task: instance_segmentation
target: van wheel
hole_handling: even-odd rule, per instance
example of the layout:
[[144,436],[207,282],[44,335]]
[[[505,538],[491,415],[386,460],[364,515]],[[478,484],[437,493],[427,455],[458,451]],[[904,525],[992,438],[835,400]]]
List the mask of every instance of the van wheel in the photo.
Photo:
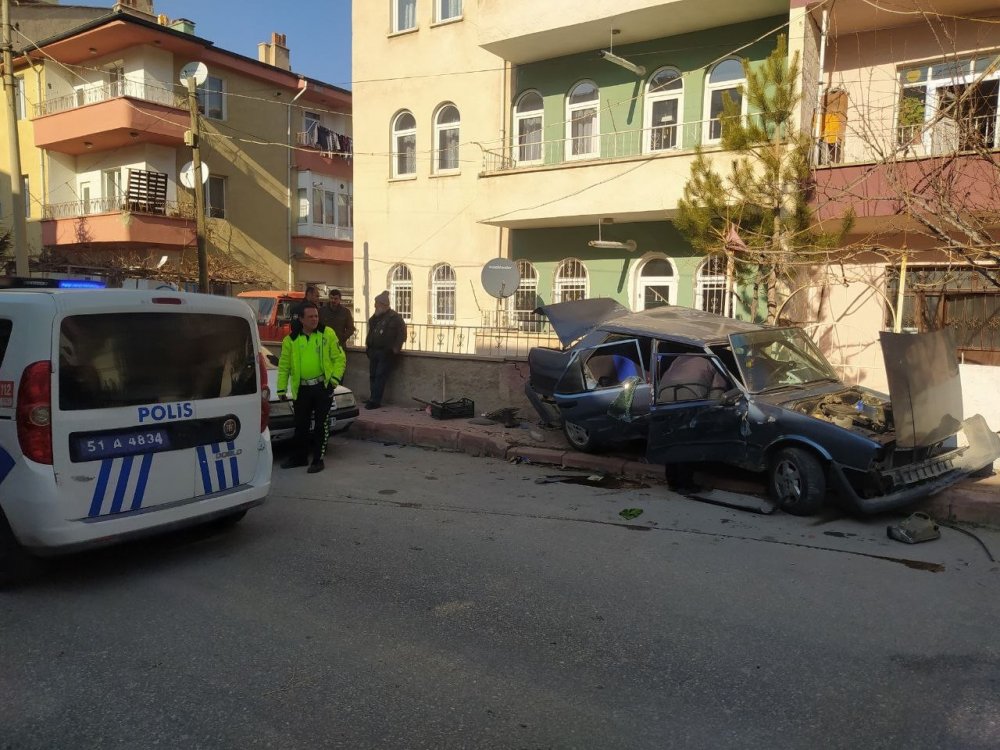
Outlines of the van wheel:
[[774,456],[770,466],[769,481],[772,498],[788,513],[800,516],[808,516],[817,513],[825,503],[826,489],[826,479],[823,467],[814,454],[802,449],[789,447],[779,450]]
[[597,443],[587,429],[568,421],[564,421],[563,426],[564,434],[570,446],[576,450],[584,452],[595,452],[597,449]]
[[26,581],[38,574],[41,570],[42,564],[38,558],[25,551],[14,535],[2,511],[0,511],[0,590]]

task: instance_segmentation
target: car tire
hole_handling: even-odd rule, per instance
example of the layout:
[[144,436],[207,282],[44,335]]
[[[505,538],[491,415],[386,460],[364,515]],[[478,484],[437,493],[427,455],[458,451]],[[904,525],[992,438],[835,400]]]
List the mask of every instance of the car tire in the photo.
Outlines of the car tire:
[[808,516],[817,513],[826,501],[826,478],[824,469],[818,458],[812,453],[802,448],[786,447],[776,452],[770,464],[769,477],[769,486],[772,497],[785,512],[799,516]]
[[587,429],[568,421],[564,420],[563,425],[563,431],[567,441],[574,450],[585,452],[595,452],[598,447],[597,442]]
[[18,542],[5,517],[0,510],[0,590],[26,582],[39,573],[42,568],[42,561],[29,553]]

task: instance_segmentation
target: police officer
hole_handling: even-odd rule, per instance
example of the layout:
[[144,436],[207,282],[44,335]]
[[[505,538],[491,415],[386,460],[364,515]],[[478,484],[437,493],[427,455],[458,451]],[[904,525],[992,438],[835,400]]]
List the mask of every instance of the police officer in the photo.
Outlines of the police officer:
[[[324,458],[329,432],[329,414],[332,403],[334,389],[342,380],[346,364],[346,356],[333,329],[320,324],[319,311],[315,303],[307,301],[301,307],[301,331],[293,331],[283,339],[279,362],[277,387],[280,400],[286,400],[286,389],[290,386],[294,405],[295,433],[291,456],[283,462],[282,468],[290,468],[309,465],[308,472],[315,473],[324,470]],[[310,421],[314,425],[311,447],[309,437]],[[309,464],[310,446],[313,460]]]

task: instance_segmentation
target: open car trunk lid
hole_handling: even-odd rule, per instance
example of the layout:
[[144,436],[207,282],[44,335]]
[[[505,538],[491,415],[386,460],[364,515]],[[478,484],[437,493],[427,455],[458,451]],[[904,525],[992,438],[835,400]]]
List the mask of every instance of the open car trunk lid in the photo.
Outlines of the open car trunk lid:
[[629,314],[630,310],[614,300],[607,298],[594,298],[557,303],[541,306],[534,311],[537,314],[544,314],[548,319],[554,331],[562,344],[567,346],[591,331],[603,322]]

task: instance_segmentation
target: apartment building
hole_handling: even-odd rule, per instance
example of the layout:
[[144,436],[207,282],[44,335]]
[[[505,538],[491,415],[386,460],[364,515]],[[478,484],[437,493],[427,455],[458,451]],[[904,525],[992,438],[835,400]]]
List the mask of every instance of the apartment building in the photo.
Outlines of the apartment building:
[[720,147],[723,92],[740,99],[741,57],[758,66],[775,47],[778,33],[786,33],[798,50],[805,35],[788,27],[807,22],[805,10],[790,11],[788,0],[750,0],[713,7],[710,13],[697,0],[622,0],[614,4],[575,0],[476,2],[472,0],[397,0],[375,3],[357,0],[353,4],[355,111],[358,132],[355,285],[372,295],[389,288],[396,308],[416,324],[481,324],[497,306],[480,284],[481,267],[496,256],[515,260],[522,278],[518,292],[503,303],[506,322],[527,322],[537,304],[606,295],[638,310],[662,304],[681,304],[733,314],[732,280],[723,257],[704,257],[690,246],[672,224],[697,145],[725,167],[730,157]]
[[877,341],[880,329],[925,330],[946,326],[954,332],[965,376],[974,379],[965,389],[967,400],[995,390],[993,366],[1000,364],[1000,257],[996,244],[1000,234],[1000,78],[1000,9],[990,0],[936,0],[932,5],[915,0],[880,10],[859,0],[839,0],[834,4],[802,3],[811,17],[806,29],[824,61],[814,96],[818,101],[815,209],[820,220],[835,218],[850,204],[857,213],[857,222],[845,245],[844,262],[815,271],[812,288],[803,292],[804,307],[792,303],[798,318],[815,322],[858,380],[879,388],[885,383]]
[[[257,59],[220,49],[196,35],[193,21],[151,15],[152,3],[132,1],[45,39],[33,39],[15,30],[18,129],[32,271],[105,277],[111,284],[168,282],[190,289],[198,276],[193,182],[185,185],[184,167],[191,161],[192,118],[180,71],[189,63],[202,63],[204,75],[197,88],[196,101],[201,134],[209,272],[215,292],[229,292],[249,286],[284,288],[313,283],[351,287],[353,209],[351,92],[293,73],[284,36],[276,33],[259,46]],[[10,190],[4,185],[0,206],[10,209]],[[2,153],[0,169],[9,173],[7,153]]]

